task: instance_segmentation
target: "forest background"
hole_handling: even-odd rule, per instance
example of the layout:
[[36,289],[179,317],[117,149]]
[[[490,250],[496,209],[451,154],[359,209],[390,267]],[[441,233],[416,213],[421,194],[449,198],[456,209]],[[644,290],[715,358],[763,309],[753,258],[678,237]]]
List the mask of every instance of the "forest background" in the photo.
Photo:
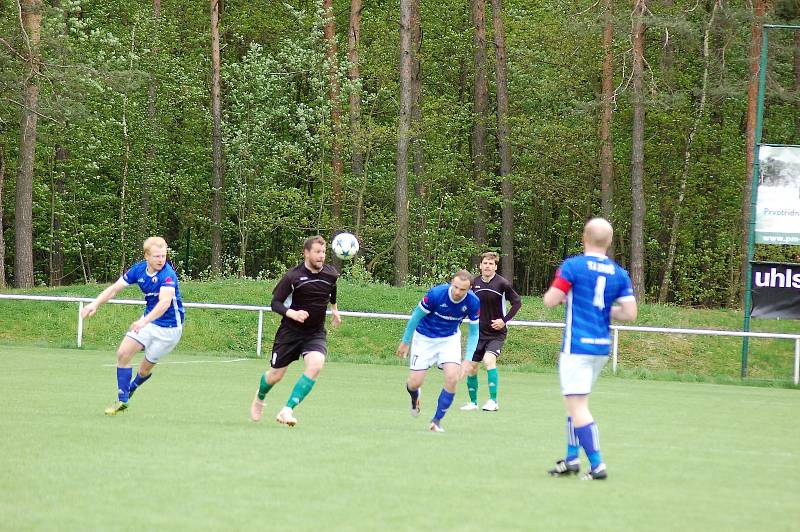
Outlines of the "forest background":
[[[589,216],[606,215],[616,227],[613,256],[630,271],[640,299],[696,306],[737,307],[741,302],[749,212],[755,119],[755,87],[763,23],[800,24],[799,0],[626,0],[436,0],[328,0],[244,1],[0,0],[0,288],[112,280],[140,254],[143,237],[160,233],[171,243],[173,261],[186,279],[231,276],[274,278],[296,263],[304,236],[349,230],[359,236],[363,252],[345,272],[356,280],[425,285],[439,282],[489,248],[503,253],[502,271],[525,294],[542,293],[563,257],[579,252],[582,225]],[[764,142],[800,145],[800,32],[771,32]],[[800,259],[799,247],[758,246],[755,257],[786,261]]]

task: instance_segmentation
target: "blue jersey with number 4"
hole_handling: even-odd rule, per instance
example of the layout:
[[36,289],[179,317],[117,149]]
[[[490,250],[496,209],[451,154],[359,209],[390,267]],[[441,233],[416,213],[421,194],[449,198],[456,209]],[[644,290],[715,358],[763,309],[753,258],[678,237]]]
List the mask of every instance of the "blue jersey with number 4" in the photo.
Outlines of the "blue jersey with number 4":
[[611,341],[610,337],[611,307],[614,302],[635,299],[630,278],[627,272],[615,262],[604,255],[596,254],[585,254],[566,259],[559,268],[552,285],[566,293],[566,316],[562,347],[564,353],[605,356],[609,353]]
[[478,323],[480,302],[478,297],[470,289],[461,301],[456,302],[451,299],[449,291],[450,284],[445,283],[434,287],[428,291],[424,298],[420,301],[419,306],[426,315],[422,318],[415,330],[426,337],[435,338],[441,338],[454,335],[458,330],[460,324],[465,318],[471,323]]
[[147,261],[141,261],[134,264],[121,278],[126,284],[137,284],[144,294],[146,303],[144,314],[148,313],[155,307],[159,300],[159,294],[162,287],[174,288],[175,292],[171,304],[162,316],[152,322],[162,327],[172,328],[181,326],[184,320],[184,311],[181,296],[179,291],[177,274],[168,262],[161,270],[155,273],[147,271]]

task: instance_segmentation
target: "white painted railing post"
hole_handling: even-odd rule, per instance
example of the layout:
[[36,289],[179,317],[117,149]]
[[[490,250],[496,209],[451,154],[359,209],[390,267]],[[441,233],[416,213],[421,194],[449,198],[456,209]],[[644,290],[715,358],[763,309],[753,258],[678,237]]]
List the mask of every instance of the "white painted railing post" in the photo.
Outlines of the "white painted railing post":
[[262,343],[263,321],[263,310],[258,310],[258,325],[257,348],[257,357],[261,358],[262,348]]
[[617,373],[618,351],[619,330],[615,328],[613,331],[613,342],[612,371],[615,375]]
[[83,321],[82,312],[85,304],[81,301],[79,303],[78,316],[77,339],[77,346],[78,348],[82,347]]
[[800,339],[795,339],[794,368],[794,384],[796,385],[800,384]]

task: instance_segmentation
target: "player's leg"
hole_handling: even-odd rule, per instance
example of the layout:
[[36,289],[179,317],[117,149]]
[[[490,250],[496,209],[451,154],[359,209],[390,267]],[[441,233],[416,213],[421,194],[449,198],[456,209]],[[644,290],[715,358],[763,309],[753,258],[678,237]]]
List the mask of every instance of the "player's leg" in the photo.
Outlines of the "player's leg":
[[419,416],[421,409],[421,403],[420,398],[421,388],[427,373],[427,369],[412,369],[409,370],[409,375],[406,382],[406,388],[411,400],[411,409],[410,409],[412,417],[416,417]]
[[482,409],[485,411],[497,411],[498,409],[497,401],[498,381],[497,361],[498,353],[492,350],[487,349],[483,359],[487,372],[488,387],[490,396],[488,401],[483,405]]
[[444,383],[437,402],[437,409],[431,421],[430,431],[438,432],[443,432],[441,425],[441,421],[446,414],[453,401],[460,372],[460,363],[455,361],[450,361],[443,363]]
[[460,408],[463,410],[468,411],[473,410],[478,410],[477,400],[478,390],[478,372],[480,363],[483,359],[485,351],[485,342],[480,340],[471,361],[467,362],[466,375],[466,379],[469,402]]
[[574,433],[579,444],[583,449],[590,462],[591,470],[582,478],[588,480],[607,478],[606,467],[602,459],[600,448],[598,428],[589,409],[589,393],[608,357],[580,356],[573,356],[576,363],[575,378],[571,384],[572,392],[565,394],[565,403],[567,411],[574,425]]
[[442,368],[444,375],[444,383],[438,399],[436,411],[431,421],[430,430],[436,432],[442,432],[441,421],[452,403],[455,395],[456,387],[461,371],[461,350],[460,331],[449,337],[439,339],[437,353],[438,365]]
[[297,422],[293,415],[293,411],[306,397],[311,391],[323,367],[327,353],[327,340],[325,330],[302,339],[301,353],[304,363],[304,371],[296,382],[286,404],[277,415],[276,421],[293,427]]
[[144,345],[140,342],[131,337],[126,335],[121,342],[116,353],[117,359],[117,366],[116,370],[118,389],[118,399],[116,403],[104,411],[108,415],[114,415],[125,410],[128,405],[130,384],[132,371],[131,366],[131,360],[135,354],[144,349]]
[[290,364],[294,361],[298,359],[300,355],[301,343],[298,339],[291,338],[283,329],[279,328],[274,341],[270,361],[270,368],[261,375],[258,388],[251,404],[250,417],[252,421],[258,421],[262,418],[266,395],[284,376]]
[[146,326],[150,331],[152,338],[145,350],[145,355],[142,360],[136,374],[130,384],[129,391],[129,396],[132,396],[137,389],[151,377],[153,369],[162,358],[170,353],[177,345],[180,340],[182,333],[182,327],[177,327],[173,328],[163,327],[151,323]]

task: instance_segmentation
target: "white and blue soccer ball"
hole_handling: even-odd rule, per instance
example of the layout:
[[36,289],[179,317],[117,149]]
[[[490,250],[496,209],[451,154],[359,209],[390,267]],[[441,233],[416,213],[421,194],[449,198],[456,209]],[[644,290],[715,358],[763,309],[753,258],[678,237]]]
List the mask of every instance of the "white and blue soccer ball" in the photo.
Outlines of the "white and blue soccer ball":
[[359,249],[359,243],[356,237],[350,233],[344,232],[338,234],[333,240],[331,246],[333,251],[336,256],[343,260],[348,260],[353,258],[357,253]]

